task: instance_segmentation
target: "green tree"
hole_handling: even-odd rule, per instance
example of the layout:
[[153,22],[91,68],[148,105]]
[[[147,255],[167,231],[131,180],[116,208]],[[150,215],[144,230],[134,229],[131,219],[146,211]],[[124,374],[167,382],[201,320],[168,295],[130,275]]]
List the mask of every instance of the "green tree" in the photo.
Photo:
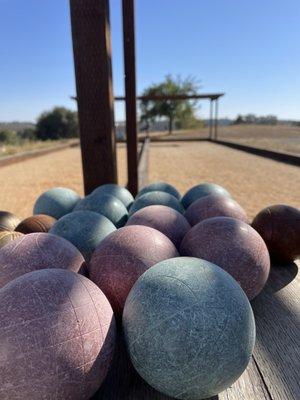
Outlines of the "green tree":
[[17,135],[15,131],[3,130],[1,131],[0,132],[0,143],[5,144],[15,144],[17,141],[18,140]]
[[183,127],[187,126],[192,121],[196,121],[195,110],[197,102],[196,100],[173,100],[169,99],[165,100],[151,100],[152,96],[186,95],[195,95],[199,89],[199,85],[193,77],[188,77],[183,79],[179,76],[175,78],[168,74],[161,83],[153,84],[144,90],[145,91],[141,94],[148,97],[140,102],[141,123],[142,122],[149,126],[149,123],[160,117],[166,117],[168,120],[168,126],[169,134],[171,134],[175,121],[178,126]]
[[37,121],[36,128],[36,135],[37,139],[44,140],[54,140],[64,138],[70,138],[78,136],[78,126],[77,113],[74,112],[63,107],[56,107],[52,110],[41,114]]

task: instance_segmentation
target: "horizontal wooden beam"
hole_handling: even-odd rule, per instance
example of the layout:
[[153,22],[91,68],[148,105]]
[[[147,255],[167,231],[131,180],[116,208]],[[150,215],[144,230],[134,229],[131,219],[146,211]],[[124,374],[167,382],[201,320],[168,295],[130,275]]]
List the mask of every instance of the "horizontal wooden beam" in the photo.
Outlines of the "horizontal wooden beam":
[[[136,99],[139,100],[150,100],[148,101],[154,100],[152,101],[159,100],[194,100],[201,99],[216,100],[221,97],[225,95],[225,93],[206,93],[208,94],[187,95],[175,95],[153,96],[137,96]],[[114,99],[116,101],[124,101],[126,100],[125,96],[115,96]],[[77,97],[73,96],[70,98],[77,101]]]
[[[142,96],[137,96],[137,100],[146,100],[153,101],[158,100],[156,101],[163,100],[187,100],[208,99],[215,100],[219,98],[220,97],[225,95],[225,93],[216,93],[214,94],[203,94],[187,95],[181,94],[183,95],[162,95]],[[125,101],[125,97],[123,96],[115,96],[114,99],[116,101]]]

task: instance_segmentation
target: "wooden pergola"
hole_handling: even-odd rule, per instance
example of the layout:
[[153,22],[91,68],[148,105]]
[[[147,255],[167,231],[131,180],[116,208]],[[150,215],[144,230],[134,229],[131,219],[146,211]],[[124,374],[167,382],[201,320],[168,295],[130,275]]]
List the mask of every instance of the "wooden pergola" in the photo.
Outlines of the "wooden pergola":
[[[125,96],[113,97],[111,46],[109,8],[109,0],[70,0],[73,46],[78,109],[85,194],[89,193],[96,187],[102,184],[117,182],[116,145],[114,117],[114,101],[125,101],[128,180],[128,188],[135,195],[138,190],[138,149],[136,100],[145,100],[145,96],[136,96],[135,38],[134,23],[134,0],[122,0],[123,20],[123,33]],[[208,93],[189,96],[185,95],[148,97],[149,100],[165,100],[206,99],[210,101],[210,139],[217,138],[218,100],[225,93]]]

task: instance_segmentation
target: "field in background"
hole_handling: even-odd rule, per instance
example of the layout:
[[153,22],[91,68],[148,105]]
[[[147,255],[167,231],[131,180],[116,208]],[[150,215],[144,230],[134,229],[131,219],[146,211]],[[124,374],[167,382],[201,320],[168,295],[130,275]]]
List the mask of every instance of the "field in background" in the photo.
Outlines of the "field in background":
[[3,157],[13,155],[20,153],[42,149],[44,149],[56,146],[60,144],[65,144],[71,141],[74,141],[74,139],[70,139],[72,140],[57,140],[49,141],[51,140],[45,141],[23,141],[18,144],[0,144],[0,158]]
[[[218,129],[218,138],[221,139],[252,146],[277,151],[300,155],[300,127],[285,125],[268,126],[264,125],[231,125],[227,126],[220,126]],[[184,130],[174,131],[173,136],[179,137],[188,136],[195,136],[203,138],[207,138],[209,135],[209,130],[207,127],[202,129],[194,130]],[[167,136],[167,132],[154,132],[149,135],[153,137],[161,136]]]

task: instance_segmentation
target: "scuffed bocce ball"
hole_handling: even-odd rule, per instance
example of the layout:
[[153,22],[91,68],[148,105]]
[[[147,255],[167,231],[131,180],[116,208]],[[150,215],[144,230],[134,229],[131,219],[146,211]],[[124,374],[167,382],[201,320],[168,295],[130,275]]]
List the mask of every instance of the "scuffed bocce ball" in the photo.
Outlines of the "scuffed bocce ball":
[[79,250],[68,241],[60,237],[47,233],[32,233],[21,237],[10,243],[0,250],[0,288],[16,278],[29,272],[41,269],[56,268],[66,269],[77,273],[83,267],[84,259]]
[[180,213],[172,208],[166,206],[160,205],[153,205],[141,209],[133,214],[129,219],[126,225],[142,225],[151,227],[158,230],[167,236],[174,244],[178,249],[183,238],[188,231],[191,227],[184,216]]
[[177,189],[173,186],[170,184],[163,182],[154,182],[142,188],[139,192],[136,198],[137,198],[146,193],[153,191],[162,191],[170,194],[180,200],[181,196]]
[[87,211],[93,211],[105,216],[118,228],[124,226],[127,221],[128,217],[128,212],[124,204],[119,199],[112,195],[108,194],[103,194],[95,193],[86,197],[79,202],[75,207],[74,211],[80,211],[78,210]]
[[131,288],[137,279],[149,268],[158,262],[166,259],[178,256],[177,250],[171,241],[159,231],[149,227],[136,225],[138,226],[127,226],[116,231],[105,238],[96,249],[88,266],[88,270],[89,278],[104,292],[111,304],[115,313],[119,316],[122,312],[126,298]]
[[268,278],[270,267],[270,260],[268,251],[265,243],[259,234],[249,225],[237,219],[226,217],[217,217],[204,220],[193,227],[184,238],[181,244],[180,251],[181,255],[186,256],[197,257],[211,262],[222,268],[235,278],[247,295],[250,300],[257,296],[263,288]]
[[76,211],[66,215],[57,221],[50,230],[50,233],[60,236],[70,241],[83,255],[87,262],[95,249],[105,237],[116,229],[113,223],[106,217],[97,213],[89,211]]
[[23,236],[23,234],[19,232],[9,231],[0,231],[0,249],[4,247],[8,244]]
[[41,214],[37,214],[39,215],[34,215],[29,217],[25,219],[19,223],[15,230],[22,233],[27,234],[38,232],[42,232],[47,233],[51,228],[56,221],[56,219],[50,216]]
[[145,207],[152,205],[164,205],[170,207],[183,214],[184,213],[184,209],[180,202],[177,198],[170,194],[165,192],[159,191],[152,191],[142,195],[135,200],[131,207],[129,211],[129,216],[133,215],[137,211]]
[[208,195],[197,200],[190,205],[186,211],[184,215],[189,222],[192,226],[200,222],[205,219],[220,216],[230,217],[238,219],[247,223],[248,219],[245,210],[234,200],[227,196],[221,195]]
[[0,231],[13,231],[20,222],[20,220],[18,217],[11,213],[6,211],[0,211]]
[[79,201],[80,197],[76,192],[68,188],[56,187],[45,192],[38,197],[34,206],[34,214],[46,214],[58,219],[67,214],[71,212]]
[[232,385],[246,369],[253,350],[255,339],[255,323],[251,307],[245,294],[232,277],[219,267],[206,261],[194,258],[182,257],[163,261],[152,267],[141,276],[133,287],[126,301],[123,316],[123,325],[127,347],[132,362],[137,371],[152,387],[165,394],[178,399],[191,400],[205,399],[215,395]]
[[200,198],[213,194],[219,194],[230,197],[230,195],[228,191],[224,188],[223,187],[216,184],[210,183],[204,183],[195,186],[188,190],[181,200],[182,204],[186,210],[193,202],[194,202]]
[[282,205],[273,205],[266,208],[259,212],[253,221],[252,226],[262,237],[265,241],[272,258],[275,261],[286,263],[290,263],[300,257],[300,210],[290,206],[281,204]]
[[0,290],[0,347],[6,351],[1,351],[0,361],[1,377],[1,400],[15,400],[26,399],[35,400],[48,399],[65,400],[69,399],[78,400],[88,400],[97,391],[105,377],[111,362],[115,339],[115,323],[111,306],[102,292],[88,279],[78,274],[66,270],[54,269],[46,269],[29,273],[18,278],[8,284]]
[[92,193],[93,194],[101,195],[104,194],[109,194],[114,196],[120,200],[124,204],[127,209],[129,209],[132,204],[134,200],[134,199],[131,193],[124,187],[117,184],[104,184],[95,189]]

